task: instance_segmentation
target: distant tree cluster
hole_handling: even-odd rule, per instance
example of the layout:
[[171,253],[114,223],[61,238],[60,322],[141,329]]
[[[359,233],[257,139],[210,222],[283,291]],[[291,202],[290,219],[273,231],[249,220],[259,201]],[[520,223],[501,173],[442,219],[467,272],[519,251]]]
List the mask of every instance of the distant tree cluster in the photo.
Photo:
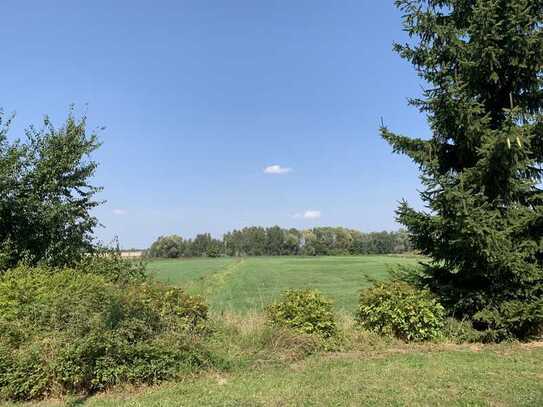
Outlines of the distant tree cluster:
[[199,234],[193,239],[184,239],[180,236],[176,235],[161,236],[153,243],[146,253],[147,257],[164,258],[197,257],[220,257],[224,252],[224,245],[222,240],[212,238],[208,232],[203,234]]
[[290,229],[285,229],[275,226],[266,228],[253,226],[229,232],[224,235],[222,239],[215,239],[208,233],[198,235],[193,239],[184,239],[179,235],[161,236],[153,243],[147,252],[148,257],[162,258],[238,256],[264,256],[295,255],[310,256],[343,255],[382,254],[404,253],[411,250],[411,245],[407,233],[402,230],[395,232],[381,232],[363,233],[359,231],[340,227],[320,227],[306,230]]

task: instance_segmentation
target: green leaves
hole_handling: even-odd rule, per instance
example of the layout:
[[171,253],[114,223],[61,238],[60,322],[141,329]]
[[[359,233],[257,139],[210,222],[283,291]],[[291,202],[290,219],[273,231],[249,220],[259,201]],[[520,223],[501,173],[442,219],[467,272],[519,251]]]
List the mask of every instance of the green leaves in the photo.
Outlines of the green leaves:
[[335,335],[337,330],[333,309],[333,303],[316,290],[304,289],[306,290],[289,290],[284,293],[279,301],[267,307],[266,312],[271,323],[275,325],[293,329],[304,334],[316,334],[325,338],[331,337]]
[[359,306],[356,318],[360,325],[367,329],[386,335],[391,335],[407,341],[422,341],[436,339],[442,336],[445,318],[445,310],[428,290],[420,290],[403,282],[395,281],[376,284],[374,287],[361,290]]
[[209,332],[207,321],[207,305],[200,298],[187,295],[183,290],[146,280],[119,285],[102,276],[115,273],[92,274],[69,269],[33,268],[24,266],[9,270],[0,277],[0,399],[26,400],[70,393],[87,394],[119,384],[138,383],[153,383],[174,377],[184,371],[195,371],[213,363],[213,358],[202,342]]
[[541,193],[543,154],[543,35],[543,4],[530,0],[425,1],[421,0],[402,0],[395,3],[404,11],[404,27],[413,40],[410,44],[394,46],[400,55],[411,62],[428,86],[422,98],[412,103],[428,116],[432,137],[426,140],[398,136],[382,128],[382,136],[392,145],[393,150],[407,155],[421,167],[424,190],[420,193],[428,212],[418,212],[403,203],[397,212],[399,221],[406,226],[416,248],[431,258],[424,281],[440,298],[451,314],[476,320],[481,330],[502,330],[496,339],[512,336],[522,338],[538,330],[543,320],[528,317],[526,312],[514,313],[522,321],[513,322],[513,316],[504,305],[516,301],[526,309],[533,309],[543,297],[543,263],[541,215],[543,204]]
[[100,203],[94,200],[94,195],[101,189],[90,185],[89,180],[93,175],[98,165],[88,157],[99,147],[96,134],[87,132],[86,117],[77,119],[71,111],[65,123],[61,128],[55,128],[47,117],[43,120],[43,127],[39,129],[32,127],[27,129],[25,142],[7,142],[6,135],[8,128],[1,125],[2,114],[0,113],[0,176],[0,271],[23,261],[30,264],[46,263],[52,265],[63,265],[72,264],[79,260],[92,249],[92,232],[99,222],[89,212]]

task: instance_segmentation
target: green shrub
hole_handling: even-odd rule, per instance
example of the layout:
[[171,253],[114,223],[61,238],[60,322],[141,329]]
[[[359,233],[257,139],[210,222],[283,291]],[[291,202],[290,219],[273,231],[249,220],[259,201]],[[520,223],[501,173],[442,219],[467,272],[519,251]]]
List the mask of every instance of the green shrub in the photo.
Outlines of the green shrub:
[[445,317],[445,310],[434,298],[430,292],[416,288],[404,282],[396,281],[388,281],[377,284],[361,291],[358,311],[356,317],[357,321],[365,328],[386,335],[392,335],[406,341],[420,341],[436,339],[441,336]]
[[147,275],[145,271],[145,263],[140,260],[128,259],[122,258],[120,252],[116,250],[98,248],[96,252],[82,259],[76,266],[76,270],[83,273],[99,275],[110,281],[119,284],[125,284],[133,282],[141,282],[147,279]]
[[[433,293],[446,310],[448,315],[457,319],[463,330],[476,330],[467,334],[466,340],[470,342],[498,342],[510,340],[526,340],[539,338],[543,333],[543,302],[536,282],[528,289],[522,289],[519,296],[519,287],[515,287],[509,282],[512,291],[500,290],[492,294],[487,291],[488,287],[483,289],[465,291],[452,286],[449,279],[445,277],[450,272],[442,266],[425,264],[421,267],[411,267],[399,266],[392,270],[392,277],[417,287],[425,287]],[[492,282],[498,285],[505,283],[499,279]]]
[[472,322],[469,320],[460,320],[453,318],[447,318],[444,327],[444,334],[445,338],[453,342],[458,343],[474,343],[482,341],[484,339],[482,333],[474,328]]
[[189,296],[179,289],[148,281],[120,286],[100,275],[82,273],[70,269],[58,270],[46,268],[19,267],[0,276],[0,399],[28,400],[63,393],[89,393],[122,383],[152,383],[171,378],[185,371],[191,371],[215,364],[215,357],[206,350],[203,339],[207,332],[207,306],[201,299]]
[[327,299],[319,292],[315,290],[306,289],[302,290],[289,290],[284,293],[279,301],[267,307],[266,311],[268,318],[272,325],[293,329],[304,334],[317,334],[324,338],[328,338],[334,336],[337,330],[333,309],[333,302]]
[[540,337],[543,330],[543,299],[530,298],[532,299],[524,301],[519,299],[503,301],[497,305],[493,304],[485,307],[475,313],[472,317],[473,325],[480,333],[481,342],[498,342],[506,340],[535,338]]

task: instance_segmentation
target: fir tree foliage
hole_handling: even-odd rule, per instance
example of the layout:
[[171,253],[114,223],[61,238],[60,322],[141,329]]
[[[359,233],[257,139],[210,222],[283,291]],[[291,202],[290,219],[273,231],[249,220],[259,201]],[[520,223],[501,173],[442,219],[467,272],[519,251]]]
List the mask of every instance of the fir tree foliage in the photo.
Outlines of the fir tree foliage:
[[400,222],[406,226],[416,248],[432,259],[425,272],[424,282],[440,296],[454,316],[472,318],[475,327],[487,332],[489,339],[498,340],[510,337],[524,338],[538,333],[543,321],[543,196],[541,188],[543,153],[543,0],[399,0],[395,3],[403,12],[404,27],[410,38],[409,43],[393,45],[400,56],[412,63],[427,86],[421,98],[410,100],[411,104],[427,115],[432,134],[431,138],[412,138],[393,133],[383,126],[380,134],[392,145],[394,152],[405,154],[419,165],[424,189],[421,196],[427,207],[426,211],[416,211],[403,201],[397,212]]

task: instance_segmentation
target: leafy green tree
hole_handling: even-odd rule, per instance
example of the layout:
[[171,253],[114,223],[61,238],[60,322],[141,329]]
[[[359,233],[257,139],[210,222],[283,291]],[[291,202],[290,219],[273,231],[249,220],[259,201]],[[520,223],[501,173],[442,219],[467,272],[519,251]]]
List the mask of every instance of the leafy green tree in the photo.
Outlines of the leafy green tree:
[[355,231],[339,227],[340,228],[335,228],[334,251],[336,254],[341,255],[348,254],[351,247],[354,239],[354,235]]
[[182,237],[175,235],[168,236],[161,236],[152,244],[147,253],[148,257],[163,258],[178,258],[183,256],[185,251],[185,243]]
[[314,228],[313,231],[315,238],[313,242],[313,246],[315,249],[315,255],[333,255],[335,251],[335,234],[333,228],[327,227],[321,227],[319,228]]
[[316,247],[317,238],[313,230],[304,230],[302,233],[302,249],[301,254],[305,256],[313,256],[317,255]]
[[183,257],[191,257],[195,256],[194,252],[193,251],[193,240],[191,239],[186,239],[184,240],[183,253]]
[[28,127],[25,139],[10,142],[7,138],[11,120],[0,111],[0,270],[11,267],[22,261],[31,264],[42,263],[57,266],[72,264],[93,250],[92,232],[99,222],[90,212],[100,203],[95,200],[95,194],[101,189],[91,185],[90,180],[98,165],[88,157],[99,145],[96,134],[87,132],[86,117],[76,118],[71,112],[62,128],[55,128],[49,119],[45,117],[42,128]]
[[398,218],[407,228],[416,248],[433,259],[426,269],[426,283],[436,292],[453,315],[473,318],[475,327],[488,333],[488,338],[494,340],[512,336],[522,338],[537,333],[543,321],[543,196],[540,187],[543,156],[543,31],[543,2],[536,0],[399,0],[395,3],[404,13],[404,28],[414,41],[407,44],[394,46],[401,56],[411,62],[428,86],[422,97],[410,102],[428,115],[432,138],[410,138],[390,132],[386,127],[381,128],[382,135],[393,147],[395,152],[406,154],[420,166],[425,190],[420,194],[429,211],[418,212],[403,202],[398,210]]
[[226,256],[241,256],[241,237],[240,239],[241,232],[235,229],[234,231],[226,233],[223,238],[224,242]]
[[213,239],[209,233],[204,233],[202,234],[198,234],[195,238],[192,243],[192,256],[207,256],[208,252],[213,244]]
[[301,232],[293,228],[292,228],[285,232],[285,239],[283,243],[282,254],[285,255],[298,255],[300,248],[300,241],[302,236]]
[[247,255],[259,256],[266,255],[267,251],[267,245],[268,241],[266,231],[263,227],[249,227],[242,230],[243,234],[242,247],[242,251]]
[[285,238],[285,234],[283,230],[278,226],[274,226],[266,229],[266,254],[273,256],[281,255],[282,249],[284,245]]

